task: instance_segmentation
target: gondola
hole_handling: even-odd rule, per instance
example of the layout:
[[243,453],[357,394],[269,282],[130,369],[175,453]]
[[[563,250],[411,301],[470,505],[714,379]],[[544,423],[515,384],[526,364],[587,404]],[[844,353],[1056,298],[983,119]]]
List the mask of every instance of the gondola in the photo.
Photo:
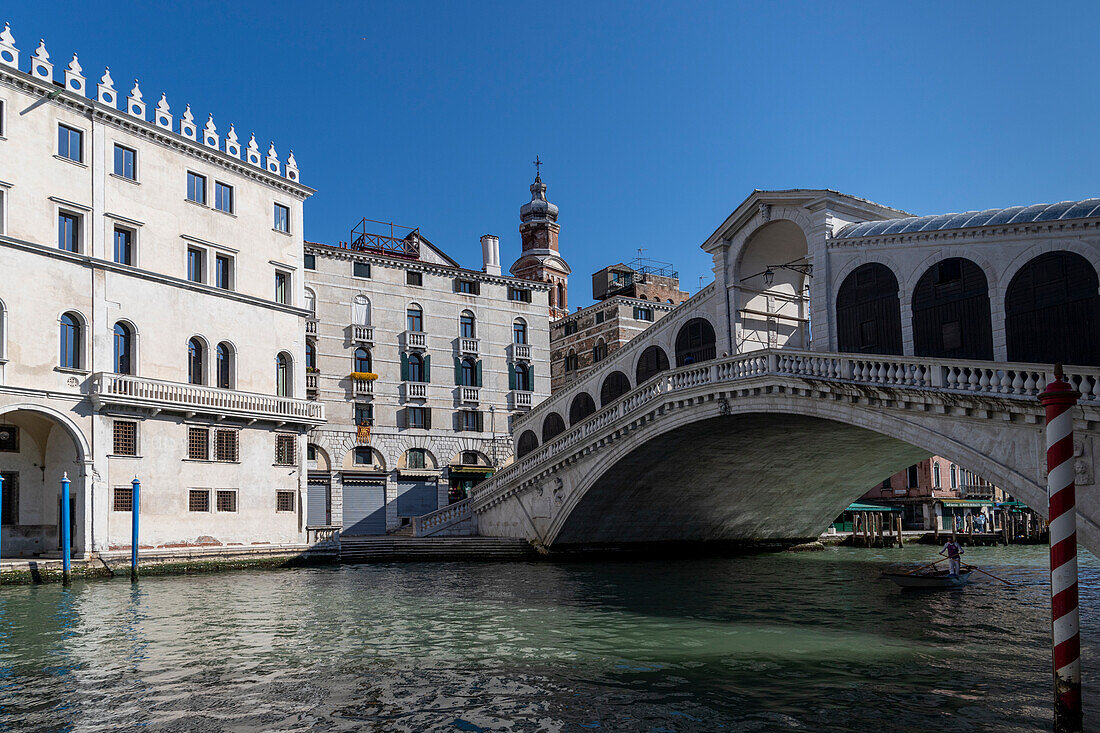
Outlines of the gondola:
[[968,569],[960,571],[957,575],[951,575],[946,571],[936,571],[929,573],[912,574],[893,572],[883,572],[882,577],[890,579],[901,587],[933,589],[940,588],[961,588],[969,583],[969,577],[974,571]]

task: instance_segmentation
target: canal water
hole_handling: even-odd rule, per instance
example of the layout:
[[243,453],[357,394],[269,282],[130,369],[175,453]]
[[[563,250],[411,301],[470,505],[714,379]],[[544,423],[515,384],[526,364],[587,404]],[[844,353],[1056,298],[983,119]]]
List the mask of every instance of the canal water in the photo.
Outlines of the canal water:
[[[1025,731],[1050,730],[1051,681],[1045,548],[973,548],[966,557],[1015,585],[981,579],[962,591],[904,592],[877,576],[888,562],[927,560],[936,550],[925,546],[900,550],[845,549],[716,559],[549,563],[411,563],[143,578],[134,589],[126,579],[76,582],[70,592],[55,585],[0,588],[0,729],[24,731],[250,731],[423,730],[492,731]],[[1089,557],[1082,562],[1082,601],[1087,712],[1100,730],[1100,588],[1100,563]]]

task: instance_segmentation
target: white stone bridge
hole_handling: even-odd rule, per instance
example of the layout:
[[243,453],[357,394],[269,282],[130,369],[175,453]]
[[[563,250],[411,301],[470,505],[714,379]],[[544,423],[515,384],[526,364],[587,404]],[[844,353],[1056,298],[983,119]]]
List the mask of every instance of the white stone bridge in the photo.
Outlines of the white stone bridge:
[[535,540],[547,546],[684,540],[789,541],[813,538],[851,502],[880,480],[932,454],[946,455],[1045,514],[1046,500],[1042,409],[1037,400],[1056,359],[1089,365],[1066,367],[1068,378],[1083,395],[1076,413],[1079,532],[1084,546],[1100,551],[1100,507],[1094,477],[1100,409],[1100,289],[1098,281],[1100,200],[919,218],[830,191],[754,192],[702,246],[714,255],[716,281],[590,371],[517,420],[513,428],[517,457],[462,502],[418,519],[415,530],[422,535],[469,532]]

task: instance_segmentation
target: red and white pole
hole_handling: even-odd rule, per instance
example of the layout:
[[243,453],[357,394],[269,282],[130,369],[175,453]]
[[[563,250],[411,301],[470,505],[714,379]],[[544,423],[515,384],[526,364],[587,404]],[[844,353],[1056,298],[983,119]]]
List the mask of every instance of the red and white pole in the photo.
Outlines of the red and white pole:
[[1055,368],[1054,378],[1038,398],[1046,410],[1046,420],[1051,578],[1053,659],[1055,694],[1055,713],[1054,732],[1071,733],[1082,731],[1081,681],[1075,493],[1075,477],[1073,461],[1073,407],[1080,395],[1064,379],[1059,363]]

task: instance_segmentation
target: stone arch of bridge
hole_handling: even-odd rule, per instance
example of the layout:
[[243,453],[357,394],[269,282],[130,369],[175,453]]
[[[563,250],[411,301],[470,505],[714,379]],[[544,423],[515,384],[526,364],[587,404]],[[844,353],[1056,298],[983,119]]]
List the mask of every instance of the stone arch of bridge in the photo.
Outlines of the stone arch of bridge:
[[[944,455],[976,472],[1041,512],[1045,507],[1045,493],[1028,458],[1039,453],[1040,431],[1021,426],[1014,440],[984,440],[990,451],[976,447],[974,424],[961,421],[912,420],[879,410],[797,395],[776,393],[728,400],[707,400],[639,425],[637,434],[591,455],[599,457],[576,466],[563,504],[541,533],[544,544],[743,538],[783,540],[813,538],[846,506],[884,478],[932,454]],[[708,484],[707,475],[735,477],[737,487]],[[1096,524],[1084,522],[1083,533],[1097,540]],[[675,476],[662,466],[674,467]]]

